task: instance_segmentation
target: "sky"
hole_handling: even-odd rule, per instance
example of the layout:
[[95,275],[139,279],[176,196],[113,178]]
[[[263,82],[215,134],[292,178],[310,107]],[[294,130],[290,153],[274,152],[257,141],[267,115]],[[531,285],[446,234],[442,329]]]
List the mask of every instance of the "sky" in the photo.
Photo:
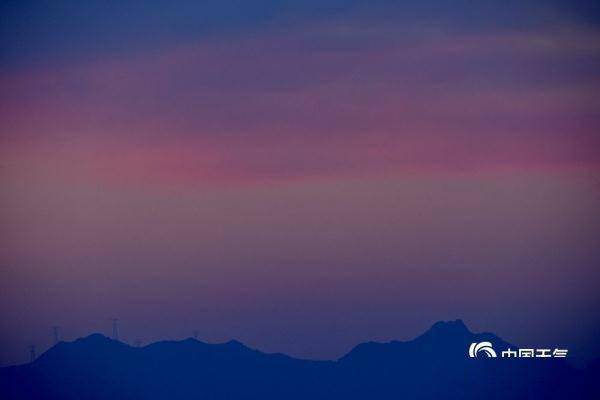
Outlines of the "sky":
[[111,318],[120,318],[120,338],[130,343],[186,338],[196,329],[204,342],[221,342],[234,338],[261,350],[317,359],[338,358],[362,340],[413,339],[436,321],[461,318],[473,331],[491,331],[518,346],[567,346],[581,360],[600,356],[600,143],[600,6],[594,1],[466,1],[314,0],[92,1],[3,1],[0,12],[0,366],[26,362],[32,342],[41,351],[52,345],[52,326],[59,325],[67,341],[94,332],[111,333]]

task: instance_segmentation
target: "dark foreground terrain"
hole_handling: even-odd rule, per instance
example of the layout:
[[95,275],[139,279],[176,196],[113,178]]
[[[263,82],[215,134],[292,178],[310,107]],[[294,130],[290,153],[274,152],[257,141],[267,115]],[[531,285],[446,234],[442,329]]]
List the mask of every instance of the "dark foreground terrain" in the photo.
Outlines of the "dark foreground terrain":
[[573,369],[562,359],[468,358],[467,351],[471,342],[489,341],[499,350],[510,346],[490,333],[472,334],[461,321],[437,323],[422,335],[409,342],[369,343],[360,344],[338,361],[312,361],[295,359],[281,354],[265,354],[233,341],[222,344],[208,344],[192,339],[175,342],[159,342],[143,347],[133,347],[97,334],[71,342],[61,342],[29,364],[0,369],[0,399],[267,399],[574,399],[598,399],[599,362],[594,363],[584,370]]

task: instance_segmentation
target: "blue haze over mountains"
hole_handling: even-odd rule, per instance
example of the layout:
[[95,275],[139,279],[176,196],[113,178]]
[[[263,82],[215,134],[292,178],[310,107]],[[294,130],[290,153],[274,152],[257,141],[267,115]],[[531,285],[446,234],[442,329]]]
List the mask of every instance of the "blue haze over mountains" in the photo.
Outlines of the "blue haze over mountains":
[[193,339],[157,342],[144,347],[136,347],[96,334],[70,342],[60,342],[29,364],[0,369],[0,398],[7,399],[198,399],[471,399],[589,399],[600,398],[597,381],[600,365],[597,359],[584,369],[575,369],[563,359],[514,359],[468,358],[467,349],[471,342],[491,341],[495,349],[516,348],[491,333],[471,333],[461,320],[446,322],[437,322],[425,333],[411,341],[380,343],[370,342],[361,344],[337,361],[314,361],[297,359],[281,354],[268,354],[251,349],[236,341],[219,344],[209,344]]

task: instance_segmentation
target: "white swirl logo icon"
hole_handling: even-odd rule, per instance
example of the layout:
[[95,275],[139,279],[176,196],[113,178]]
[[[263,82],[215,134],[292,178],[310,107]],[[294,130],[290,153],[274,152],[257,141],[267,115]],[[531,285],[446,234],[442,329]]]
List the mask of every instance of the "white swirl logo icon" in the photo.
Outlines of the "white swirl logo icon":
[[492,345],[490,342],[482,342],[478,343],[472,343],[469,348],[469,356],[472,358],[478,357],[479,352],[485,353],[486,357],[490,357],[494,358],[498,356],[492,347]]

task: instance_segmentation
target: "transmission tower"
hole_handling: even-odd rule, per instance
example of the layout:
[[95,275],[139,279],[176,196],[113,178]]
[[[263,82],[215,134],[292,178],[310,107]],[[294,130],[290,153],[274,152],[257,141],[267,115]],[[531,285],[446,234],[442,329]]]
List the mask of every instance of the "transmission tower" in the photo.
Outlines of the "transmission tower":
[[114,340],[119,340],[118,337],[118,319],[116,318],[112,318],[112,336]]
[[53,326],[53,337],[54,343],[55,345],[59,343],[60,339],[60,327],[58,326]]

